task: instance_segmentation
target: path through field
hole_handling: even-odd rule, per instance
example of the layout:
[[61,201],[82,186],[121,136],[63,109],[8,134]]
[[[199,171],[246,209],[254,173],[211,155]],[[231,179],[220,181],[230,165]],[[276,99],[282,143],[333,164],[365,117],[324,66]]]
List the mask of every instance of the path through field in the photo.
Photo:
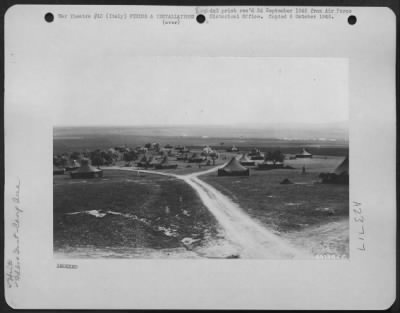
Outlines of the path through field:
[[198,176],[216,171],[219,167],[215,167],[205,171],[183,175],[179,175],[149,170],[140,170],[125,168],[116,168],[114,167],[109,169],[127,170],[130,171],[168,176],[183,180],[195,190],[204,204],[215,217],[224,230],[226,238],[235,248],[235,254],[241,258],[260,258],[277,259],[300,258],[309,258],[313,256],[290,245],[289,243],[273,233],[246,214],[237,204],[210,185],[199,179]]

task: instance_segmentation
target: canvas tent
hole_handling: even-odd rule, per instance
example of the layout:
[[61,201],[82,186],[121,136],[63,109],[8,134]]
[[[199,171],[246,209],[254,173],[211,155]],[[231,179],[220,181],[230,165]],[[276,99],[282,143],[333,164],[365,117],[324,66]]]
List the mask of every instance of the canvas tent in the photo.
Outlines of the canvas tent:
[[89,178],[102,177],[103,175],[103,171],[92,166],[90,163],[88,159],[85,159],[81,161],[81,165],[77,170],[70,172],[70,174],[71,178]]
[[151,167],[156,167],[158,165],[162,164],[163,161],[165,157],[155,157],[150,161],[149,159],[148,166]]
[[283,168],[284,164],[282,162],[264,161],[264,162],[257,165],[257,169],[262,170],[280,169]]
[[251,160],[264,160],[264,153],[262,153],[259,149],[255,148],[253,149],[252,149],[250,153],[247,155],[249,156]]
[[296,158],[312,158],[313,155],[310,153],[304,148],[303,148],[301,152],[298,154],[296,154]]
[[250,174],[250,170],[239,163],[239,162],[236,157],[232,157],[232,158],[223,168],[219,169],[218,170],[218,176],[249,176]]
[[202,151],[203,156],[204,155],[208,155],[212,153],[213,151],[211,147],[207,146],[205,146]]
[[229,152],[238,152],[239,150],[234,144],[233,146],[227,149],[226,151]]
[[337,175],[349,175],[349,161],[348,157],[346,157],[339,166],[335,169],[333,173]]
[[246,154],[243,153],[241,157],[239,159],[239,163],[244,166],[253,166],[255,165],[255,161],[248,158]]
[[189,159],[188,160],[189,163],[200,163],[204,161],[205,159],[205,157],[200,155],[196,153],[193,153]]
[[72,160],[66,167],[66,169],[65,167],[66,171],[72,171],[77,169],[81,166],[80,165],[76,160]]
[[164,158],[160,160],[160,162],[154,165],[155,169],[175,169],[177,168],[177,164],[171,164],[167,156],[164,157]]
[[349,184],[349,160],[347,156],[336,168],[333,172],[327,173],[322,173],[319,175],[322,180],[322,183],[331,184]]

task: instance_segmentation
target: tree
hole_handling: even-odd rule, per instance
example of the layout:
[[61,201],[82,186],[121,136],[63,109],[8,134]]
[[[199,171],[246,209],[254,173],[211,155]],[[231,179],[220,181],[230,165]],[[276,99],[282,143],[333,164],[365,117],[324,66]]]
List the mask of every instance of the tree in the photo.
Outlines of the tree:
[[104,164],[107,165],[111,165],[113,162],[113,153],[110,151],[101,151],[100,154],[104,161]]
[[70,159],[72,160],[76,160],[80,159],[80,153],[78,152],[72,152],[70,155]]
[[264,160],[267,161],[272,161],[274,165],[277,162],[281,162],[281,164],[284,160],[284,156],[279,149],[275,151],[271,152],[270,151],[265,154]]
[[101,153],[100,150],[97,150],[90,152],[90,158],[89,156],[92,165],[97,166],[105,165],[104,164],[104,158],[103,158]]
[[284,157],[283,153],[279,150],[277,150],[272,153],[272,157],[274,164],[277,162],[283,163],[282,162],[284,161]]
[[136,152],[134,151],[128,151],[123,154],[123,157],[124,161],[128,162],[136,160],[138,156]]
[[64,155],[60,157],[60,166],[65,167],[68,165],[68,157]]

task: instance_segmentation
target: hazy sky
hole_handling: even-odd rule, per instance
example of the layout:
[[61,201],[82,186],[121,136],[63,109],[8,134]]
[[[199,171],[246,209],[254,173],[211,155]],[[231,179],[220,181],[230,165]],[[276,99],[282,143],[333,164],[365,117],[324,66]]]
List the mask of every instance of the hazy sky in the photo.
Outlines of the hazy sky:
[[348,120],[348,68],[346,59],[286,58],[167,57],[119,56],[99,54],[91,57],[84,56],[67,59],[56,69],[60,74],[54,83],[57,100],[55,113],[55,125],[183,125],[232,124],[305,123],[321,123]]

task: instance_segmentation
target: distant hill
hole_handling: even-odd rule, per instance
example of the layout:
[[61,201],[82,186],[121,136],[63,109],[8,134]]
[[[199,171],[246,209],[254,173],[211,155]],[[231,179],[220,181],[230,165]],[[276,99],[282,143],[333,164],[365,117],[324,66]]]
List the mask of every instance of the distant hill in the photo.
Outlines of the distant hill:
[[69,127],[63,126],[54,128],[54,138],[64,138],[77,139],[82,136],[100,135],[101,134],[127,136],[125,135],[146,136],[161,136],[184,137],[223,138],[263,138],[285,140],[331,140],[348,141],[348,125],[345,121],[340,123],[322,124],[287,124],[253,125],[249,126],[243,125],[236,125],[220,126],[216,125],[202,126],[127,126],[116,127],[108,126],[84,127]]

